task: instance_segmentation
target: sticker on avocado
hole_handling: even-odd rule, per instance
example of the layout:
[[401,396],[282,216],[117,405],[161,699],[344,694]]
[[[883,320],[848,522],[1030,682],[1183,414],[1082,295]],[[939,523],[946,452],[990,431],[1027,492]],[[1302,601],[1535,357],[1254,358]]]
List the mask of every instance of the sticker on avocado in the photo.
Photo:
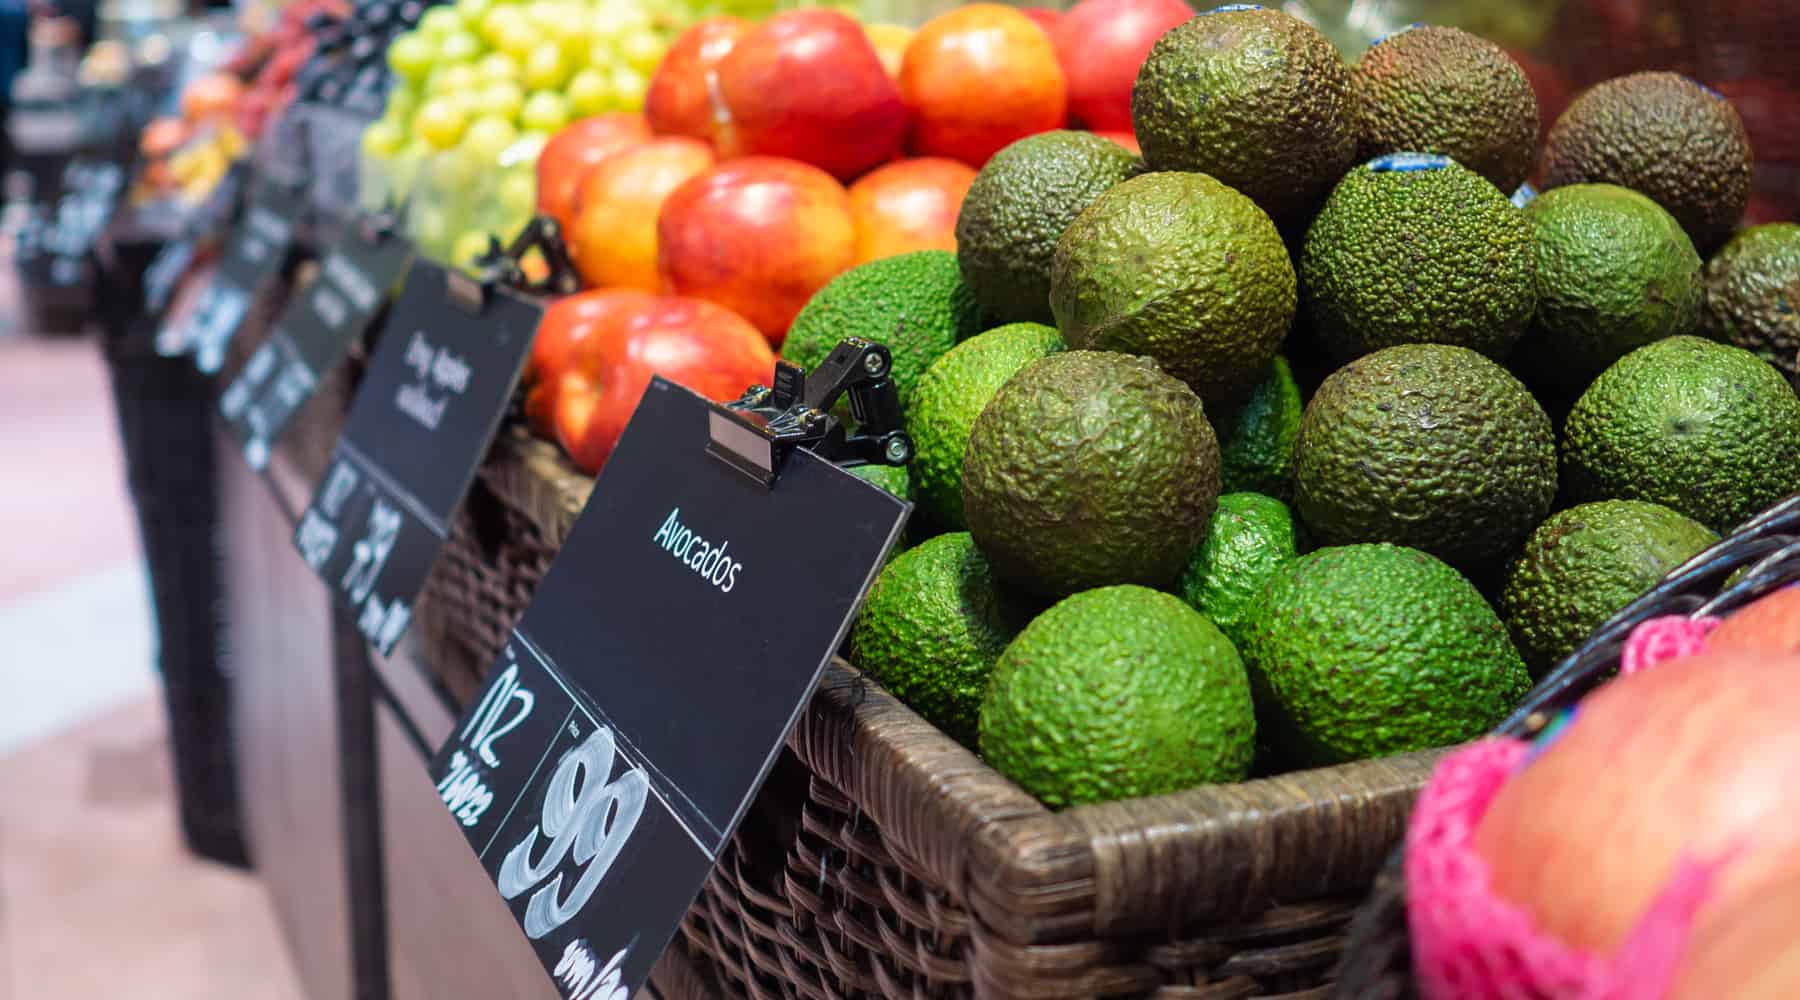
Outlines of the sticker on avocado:
[[1524,182],[1510,197],[1511,203],[1516,207],[1523,209],[1538,197],[1538,191],[1528,182]]
[[1243,11],[1260,10],[1265,8],[1259,4],[1228,4],[1219,6],[1205,12],[1207,14],[1212,14]]
[[1417,28],[1424,27],[1424,22],[1413,22],[1375,38],[1370,44],[1371,49],[1391,39]]
[[1383,155],[1370,161],[1366,166],[1373,172],[1413,172],[1442,169],[1451,165],[1452,161],[1449,157],[1433,154],[1410,152],[1398,152]]

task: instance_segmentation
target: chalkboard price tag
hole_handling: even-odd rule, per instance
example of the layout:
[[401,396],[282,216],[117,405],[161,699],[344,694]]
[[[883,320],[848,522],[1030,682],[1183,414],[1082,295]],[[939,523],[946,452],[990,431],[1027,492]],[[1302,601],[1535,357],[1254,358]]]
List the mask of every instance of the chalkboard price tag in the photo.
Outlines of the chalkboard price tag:
[[[169,304],[176,285],[192,263],[197,252],[195,239],[184,236],[163,244],[146,268],[143,278],[145,312],[152,317],[160,317]],[[177,356],[185,352],[186,344],[177,344],[172,338],[177,335],[171,332],[167,344],[160,332],[157,341],[158,352],[166,356]]]
[[266,340],[252,355],[245,367],[220,398],[220,413],[242,444],[244,458],[253,469],[265,468],[272,446],[296,411],[312,394],[321,375],[335,366],[375,317],[413,254],[409,242],[366,220],[357,220],[321,260],[318,274],[287,309]]
[[646,980],[766,776],[907,516],[910,506],[803,449],[787,456],[778,478],[766,486],[707,452],[712,403],[659,378],[650,386],[575,525],[470,710],[431,763],[439,794],[560,991],[568,1000],[625,1000]]
[[223,364],[226,350],[252,303],[267,292],[280,277],[294,239],[295,216],[300,204],[289,194],[269,187],[253,200],[228,239],[217,273],[201,293],[193,309],[175,323],[166,324],[157,337],[158,352],[171,356],[192,351],[199,371],[214,375]]
[[41,287],[68,288],[78,286],[89,278],[89,258],[121,200],[125,186],[125,171],[119,164],[79,158],[65,166],[54,208],[48,213],[39,213],[29,217],[17,233],[15,257],[17,268],[26,279]]
[[385,654],[390,652],[410,622],[412,606],[448,534],[448,524],[469,487],[514,390],[543,309],[505,290],[489,290],[472,303],[451,295],[453,276],[434,263],[415,259],[352,407],[323,481],[298,525],[294,541],[304,559],[355,612],[361,632]]

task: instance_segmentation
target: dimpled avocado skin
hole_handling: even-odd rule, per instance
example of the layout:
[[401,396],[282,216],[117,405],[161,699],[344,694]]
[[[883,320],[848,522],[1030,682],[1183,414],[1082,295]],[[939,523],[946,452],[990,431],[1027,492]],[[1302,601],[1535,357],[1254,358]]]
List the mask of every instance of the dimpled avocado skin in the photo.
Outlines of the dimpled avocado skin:
[[895,557],[878,577],[850,634],[851,660],[909,706],[957,740],[974,746],[980,709],[993,664],[1027,617],[1022,607],[995,587],[987,562],[966,532],[936,536]]
[[1531,381],[1573,395],[1613,362],[1638,347],[1666,337],[1694,332],[1701,303],[1700,260],[1690,240],[1675,219],[1649,198],[1621,186],[1596,184],[1566,186],[1542,193],[1523,212],[1532,229],[1538,293],[1537,313],[1514,358]]
[[1692,336],[1668,338],[1632,352],[1601,374],[1575,404],[1564,424],[1562,446],[1565,487],[1575,501],[1623,498],[1661,503],[1722,533],[1800,489],[1800,399],[1779,371],[1747,351]]
[[1132,103],[1133,128],[1151,170],[1201,172],[1245,193],[1273,217],[1284,220],[1303,215],[1354,161],[1357,142],[1349,71],[1329,41],[1314,28],[1280,11],[1259,9],[1205,13],[1169,30],[1154,43],[1135,80]]
[[962,466],[972,427],[979,414],[1005,381],[1029,363],[1066,347],[1055,329],[1036,323],[1007,324],[980,334],[951,349],[930,368],[919,382],[906,417],[906,427],[914,442],[913,474],[919,501],[934,525],[955,530],[966,528],[962,505]]
[[1321,549],[1283,565],[1261,591],[1249,617],[1249,636],[1240,648],[1251,678],[1264,738],[1295,765],[1316,766],[1445,746],[1481,736],[1502,719],[1526,692],[1531,680],[1502,623],[1471,583],[1442,562],[1416,550],[1383,543]]
[[1139,176],[1108,190],[1074,220],[1059,242],[1053,263],[1050,301],[1056,321],[1072,348],[1146,355],[1193,388],[1214,412],[1224,412],[1251,392],[1290,329],[1296,306],[1296,279],[1289,255],[1273,222],[1251,200],[1202,173],[1156,173]]
[[1703,324],[1708,337],[1748,349],[1780,369],[1800,386],[1800,223],[1770,223],[1740,232],[1705,266]]
[[1333,191],[1306,234],[1299,270],[1303,311],[1329,352],[1344,361],[1379,349],[1404,343],[1444,343],[1470,348],[1499,361],[1510,353],[1532,317],[1536,294],[1530,230],[1519,210],[1491,183],[1453,162],[1427,170],[1377,170],[1366,164],[1349,172]]
[[1278,355],[1272,360],[1268,374],[1227,422],[1215,427],[1221,442],[1223,492],[1257,492],[1288,502],[1293,494],[1293,451],[1305,402],[1286,359]]
[[1703,525],[1666,507],[1641,501],[1619,500],[1583,504],[1555,513],[1537,528],[1508,570],[1501,596],[1501,611],[1529,668],[1538,676],[1575,650],[1600,624],[1659,582],[1669,571],[1717,541],[1719,536]]
[[1173,583],[1204,535],[1219,494],[1219,449],[1198,396],[1147,360],[1105,352],[1067,351],[1033,362],[1005,383],[975,421],[963,464],[963,508],[970,530],[1000,577],[1042,596],[1058,597],[1086,589],[1125,582],[1163,588]]
[[1499,47],[1478,36],[1454,27],[1420,26],[1391,35],[1370,48],[1351,71],[1363,160],[1393,151],[1444,154],[1484,177],[1502,191],[1510,193],[1526,180],[1534,160],[1539,130],[1539,110],[1533,89],[1522,68]]
[[980,748],[990,765],[1053,808],[1167,793],[1205,783],[1237,781],[1245,777],[1252,756],[1256,727],[1249,684],[1239,655],[1213,623],[1172,596],[1136,586],[1117,586],[1082,592],[1057,604],[1029,624],[999,658],[981,714]]
[[1241,646],[1246,638],[1245,621],[1259,591],[1275,571],[1298,554],[1299,546],[1295,522],[1285,503],[1261,494],[1244,492],[1222,494],[1205,539],[1184,572],[1179,589],[1184,600],[1211,619],[1234,644]]
[[1062,130],[1031,135],[1000,150],[981,169],[964,198],[955,227],[961,271],[987,317],[995,323],[1050,321],[1049,291],[1052,258],[1063,231],[1095,198],[1139,169],[1139,160],[1114,142],[1090,133]]
[[1305,410],[1296,447],[1296,509],[1307,526],[1325,543],[1389,542],[1421,549],[1460,567],[1479,570],[1510,556],[1551,507],[1557,487],[1556,444],[1551,422],[1535,399],[1509,372],[1471,350],[1443,345],[1408,345],[1380,351],[1344,366],[1325,380]]
[[1612,183],[1636,190],[1652,198],[1678,220],[1702,254],[1709,253],[1727,239],[1741,218],[1749,198],[1752,174],[1752,152],[1744,125],[1729,102],[1676,72],[1641,72],[1600,82],[1577,96],[1556,121],[1546,137],[1542,163],[1546,185],[1552,188],[1575,183]]

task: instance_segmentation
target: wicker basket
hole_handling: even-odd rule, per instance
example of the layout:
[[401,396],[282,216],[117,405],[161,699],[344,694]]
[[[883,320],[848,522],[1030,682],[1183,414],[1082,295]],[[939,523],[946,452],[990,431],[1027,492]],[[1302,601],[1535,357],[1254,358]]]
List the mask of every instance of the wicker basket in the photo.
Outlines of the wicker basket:
[[[1743,525],[1737,532],[1671,572],[1662,583],[1603,624],[1583,646],[1564,660],[1535,687],[1512,717],[1495,730],[1498,734],[1525,739],[1537,734],[1557,710],[1573,704],[1615,673],[1624,643],[1633,628],[1649,618],[1670,615],[1702,616],[1726,613],[1778,588],[1800,581],[1800,498],[1798,494]],[[1416,995],[1411,973],[1404,879],[1398,849],[1388,861],[1352,925],[1348,949],[1335,996],[1355,1000],[1395,1000]]]
[[[1052,813],[848,666],[837,663],[796,728],[782,761],[687,918],[678,943],[725,995],[758,997],[1076,997],[1147,995],[1170,999],[1325,996],[1354,907],[1403,830],[1410,804],[1437,755],[1419,754]],[[521,612],[592,486],[551,447],[513,428],[500,436],[419,604],[425,655],[446,687],[468,696]]]

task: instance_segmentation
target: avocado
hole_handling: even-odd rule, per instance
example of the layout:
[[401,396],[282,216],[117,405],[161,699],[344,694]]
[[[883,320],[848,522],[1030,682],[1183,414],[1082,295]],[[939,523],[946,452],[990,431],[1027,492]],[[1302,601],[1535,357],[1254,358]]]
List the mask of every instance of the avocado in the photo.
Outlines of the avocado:
[[1644,500],[1665,505],[1722,533],[1800,489],[1800,399],[1779,371],[1746,350],[1682,335],[1650,344],[1625,356],[1599,376],[1575,404],[1565,423],[1561,448],[1566,490],[1575,502],[1617,498]]
[[964,457],[975,420],[1001,386],[1024,366],[1067,346],[1054,328],[1034,323],[1008,324],[980,334],[954,347],[930,367],[919,382],[906,415],[906,427],[915,447],[912,468],[918,500],[932,525],[955,530],[966,529],[962,503],[962,473]]
[[984,758],[1001,773],[1052,808],[1169,793],[1205,783],[1242,780],[1251,762],[1256,726],[1249,683],[1240,657],[1214,624],[1175,597],[1142,587],[1125,585],[1086,591],[1062,600],[1027,625],[1001,655],[981,710],[979,746]]
[[1549,130],[1543,155],[1544,178],[1549,188],[1578,183],[1610,183],[1632,188],[1656,201],[1682,225],[1701,254],[1709,254],[1729,237],[1743,215],[1750,193],[1753,152],[1738,112],[1723,97],[1676,72],[1640,72],[1599,83],[1577,96]]
[[1028,607],[1005,594],[994,582],[987,562],[966,532],[938,535],[895,557],[880,573],[850,633],[850,656],[853,662],[915,711],[964,745],[974,746],[982,699],[995,661],[1028,617]]
[[1257,383],[1246,402],[1227,420],[1214,423],[1221,440],[1221,489],[1226,492],[1255,491],[1286,502],[1293,494],[1293,453],[1305,402],[1286,359],[1278,354],[1270,363],[1267,376]]
[[1482,177],[1444,157],[1424,154],[1389,154],[1350,171],[1334,189],[1307,232],[1300,265],[1300,286],[1304,312],[1322,344],[1342,362],[1397,344],[1436,343],[1467,347],[1500,361],[1509,354],[1531,318],[1536,296],[1530,228],[1506,195]]
[[1702,326],[1708,337],[1748,349],[1786,374],[1800,386],[1800,223],[1770,223],[1746,229],[1733,238],[1705,266]]
[[1250,197],[1274,218],[1284,221],[1305,214],[1355,160],[1357,140],[1349,71],[1330,42],[1313,27],[1280,11],[1232,5],[1196,17],[1167,31],[1155,42],[1139,70],[1132,97],[1133,128],[1149,170],[1203,172]]
[[903,410],[913,388],[928,366],[957,342],[981,329],[974,297],[961,279],[956,255],[944,250],[921,250],[872,261],[843,272],[815,293],[796,317],[782,346],[782,357],[810,370],[817,367],[845,337],[858,337],[886,345],[892,356],[892,376]]
[[1196,609],[1209,617],[1235,646],[1241,646],[1248,636],[1245,626],[1250,606],[1273,572],[1296,557],[1301,547],[1299,533],[1289,508],[1279,500],[1256,493],[1242,492],[1221,495],[1206,537],[1188,565],[1179,586],[1181,597]]
[[1241,403],[1277,350],[1293,319],[1296,299],[1295,274],[1274,223],[1250,199],[1202,173],[1150,173],[1123,182],[1100,196],[1065,230],[1053,260],[1050,302],[1056,322],[1072,348],[1146,355],[1194,389],[1215,414]]
[[1441,153],[1485,178],[1502,192],[1514,192],[1527,179],[1534,163],[1539,132],[1539,107],[1525,70],[1496,44],[1455,27],[1419,26],[1383,37],[1369,48],[1351,72],[1361,158],[1396,152]]
[[1472,584],[1445,563],[1416,550],[1384,543],[1323,548],[1287,563],[1275,571],[1252,605],[1241,651],[1250,676],[1265,739],[1294,765],[1316,766],[1450,745],[1480,736],[1496,725],[1527,691],[1531,680],[1502,623]]
[[1635,500],[1613,500],[1583,504],[1555,513],[1534,531],[1508,569],[1500,601],[1501,613],[1529,669],[1538,677],[1580,646],[1602,623],[1660,581],[1668,572],[1719,540],[1717,535],[1703,525],[1664,506]]
[[873,465],[851,466],[847,471],[903,500],[913,500],[912,481],[906,466]]
[[1296,448],[1296,509],[1304,523],[1324,543],[1389,542],[1421,549],[1464,570],[1478,571],[1509,557],[1549,510],[1557,488],[1556,440],[1548,416],[1521,383],[1500,366],[1469,349],[1444,345],[1404,345],[1379,351],[1346,365],[1325,380],[1303,413]]
[[1547,190],[1523,211],[1533,235],[1538,306],[1532,323],[1514,356],[1515,367],[1533,384],[1555,393],[1577,393],[1603,370],[1634,349],[1663,338],[1695,331],[1701,301],[1700,260],[1688,237],[1673,217],[1646,196],[1614,184],[1578,184]]
[[1151,360],[1107,352],[1066,351],[1032,362],[1007,381],[975,419],[963,464],[963,509],[970,530],[1001,578],[1033,593],[1052,598],[1108,584],[1137,583],[1158,588],[1172,585],[1205,533],[1219,494],[1219,449],[1201,402],[1186,385],[1159,370]]
[[990,323],[1051,322],[1049,299],[1051,263],[1061,235],[1078,214],[1109,188],[1131,176],[1140,166],[1137,158],[1117,144],[1092,133],[1061,130],[1032,135],[1002,148],[981,168],[963,200],[955,228],[961,272]]

